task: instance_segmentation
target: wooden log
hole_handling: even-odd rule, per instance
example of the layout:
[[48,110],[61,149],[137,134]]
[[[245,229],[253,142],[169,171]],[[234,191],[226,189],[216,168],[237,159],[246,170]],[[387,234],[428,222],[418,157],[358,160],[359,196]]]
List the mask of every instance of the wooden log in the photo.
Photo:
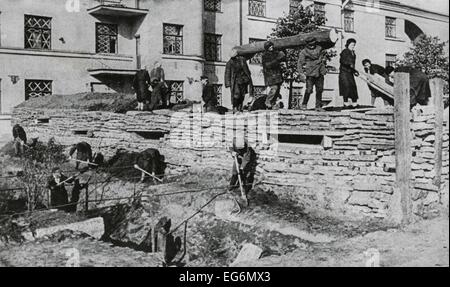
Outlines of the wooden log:
[[410,98],[409,73],[395,73],[395,79],[394,92],[396,100],[394,104],[395,142],[396,174],[396,187],[399,191],[400,195],[401,219],[401,223],[408,224],[412,218],[412,202],[410,190],[411,166],[411,149],[410,144],[411,140],[410,119]]
[[[326,48],[330,48],[334,46],[338,39],[338,32],[334,29],[328,30],[314,31],[310,33],[302,33],[295,36],[288,37],[279,39],[275,39],[271,40],[274,44],[274,50],[280,50],[290,48],[296,48],[304,46],[306,44],[305,40],[309,37],[314,36],[318,44]],[[263,41],[234,47],[237,51],[239,55],[250,55],[264,51],[264,44],[268,41]]]
[[435,161],[434,165],[435,175],[433,180],[433,184],[439,188],[441,187],[442,167],[443,145],[443,119],[444,115],[443,94],[443,80],[435,78],[435,79],[430,80],[430,84],[431,96],[434,102],[435,112],[435,128],[434,126],[435,134],[435,153],[434,157]]

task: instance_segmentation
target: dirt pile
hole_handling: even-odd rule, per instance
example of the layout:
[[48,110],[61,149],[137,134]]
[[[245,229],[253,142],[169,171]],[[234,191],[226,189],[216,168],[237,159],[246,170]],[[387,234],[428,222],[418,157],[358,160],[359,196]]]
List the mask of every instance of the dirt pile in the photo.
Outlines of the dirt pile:
[[104,111],[118,113],[124,113],[135,108],[137,104],[135,96],[131,94],[115,93],[78,93],[80,94],[68,95],[50,95],[42,97],[34,98],[28,100],[19,105],[18,107],[25,107],[51,109],[75,109],[83,111]]

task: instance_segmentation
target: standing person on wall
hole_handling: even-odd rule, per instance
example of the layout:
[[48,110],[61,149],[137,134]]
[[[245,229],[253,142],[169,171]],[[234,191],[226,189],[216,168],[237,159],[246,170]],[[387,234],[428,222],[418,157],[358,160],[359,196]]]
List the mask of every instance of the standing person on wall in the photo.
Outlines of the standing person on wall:
[[144,66],[141,70],[137,71],[133,80],[133,87],[137,97],[138,107],[137,105],[137,110],[142,111],[144,110],[144,104],[148,97],[149,91],[149,87],[151,82],[150,80],[150,76],[147,69],[147,66]]
[[167,97],[168,87],[165,81],[165,72],[160,61],[155,61],[154,66],[150,73],[150,77],[151,83],[155,85],[158,84],[160,85],[161,95],[162,108],[166,108],[168,105],[168,101]]
[[327,72],[326,63],[326,52],[319,44],[318,46],[315,37],[310,37],[306,39],[306,47],[300,52],[298,62],[298,70],[300,81],[306,82],[306,89],[302,104],[300,109],[306,110],[309,99],[314,87],[316,88],[316,98],[315,107],[317,111],[323,111],[322,95],[324,86],[324,76]]
[[278,98],[281,98],[280,91],[283,80],[282,72],[281,67],[281,62],[285,59],[285,55],[283,52],[274,50],[274,43],[271,41],[267,41],[264,45],[265,52],[263,53],[262,58],[263,71],[265,83],[270,89],[267,96],[266,103],[267,109],[272,109],[275,105]]
[[359,72],[355,68],[356,59],[355,48],[356,44],[356,40],[352,38],[347,40],[345,47],[347,47],[341,52],[340,57],[340,62],[339,85],[339,91],[344,100],[344,106],[346,107],[350,106],[353,107],[357,105],[358,97],[356,82],[354,77],[359,76]]
[[247,64],[245,57],[239,56],[237,50],[233,49],[230,56],[230,60],[227,62],[225,72],[225,87],[230,88],[232,100],[233,112],[234,113],[243,111],[243,104],[245,96],[249,91],[249,85],[251,90],[253,86],[251,75],[251,73]]

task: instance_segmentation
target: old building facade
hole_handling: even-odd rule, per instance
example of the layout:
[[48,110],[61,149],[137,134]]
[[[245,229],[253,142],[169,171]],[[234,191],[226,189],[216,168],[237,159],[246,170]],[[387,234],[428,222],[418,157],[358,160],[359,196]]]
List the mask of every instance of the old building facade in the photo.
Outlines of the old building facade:
[[[334,0],[307,1],[295,0],[85,0],[40,0],[38,4],[31,0],[0,0],[0,109],[2,114],[8,114],[14,106],[29,98],[49,94],[70,94],[90,91],[107,92],[131,92],[130,82],[137,68],[147,65],[150,70],[155,61],[161,61],[166,72],[166,79],[172,87],[172,102],[184,99],[199,100],[201,92],[200,76],[206,73],[214,84],[222,105],[230,106],[230,92],[223,86],[225,65],[232,47],[266,39],[276,24],[277,19],[300,5],[309,6],[317,13],[323,13],[327,19],[326,27],[336,29],[342,36],[335,49],[340,52],[346,39],[351,37],[357,39],[358,69],[362,69],[361,60],[368,57],[378,64],[389,64],[406,51],[416,37],[422,33],[438,36],[443,40],[448,40],[448,15],[408,6],[395,1],[359,0],[348,1]],[[337,82],[338,57],[330,65],[336,68],[327,76],[325,97],[328,102],[337,100],[338,91]],[[258,56],[249,62],[258,95],[264,92],[264,84]],[[302,96],[302,86],[297,86],[293,94]],[[364,83],[358,83],[361,94],[365,93]],[[368,103],[370,98],[362,96],[361,103]],[[285,87],[282,94],[288,93]]]

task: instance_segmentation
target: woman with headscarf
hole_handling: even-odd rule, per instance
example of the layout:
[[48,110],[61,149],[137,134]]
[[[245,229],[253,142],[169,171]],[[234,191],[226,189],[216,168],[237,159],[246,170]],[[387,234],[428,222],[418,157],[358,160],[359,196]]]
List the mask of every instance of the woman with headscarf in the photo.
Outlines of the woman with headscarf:
[[[344,106],[353,106],[354,102],[356,104],[358,99],[358,95],[357,88],[354,76],[359,76],[359,72],[355,68],[356,59],[356,55],[354,51],[356,44],[356,40],[352,38],[347,40],[345,47],[347,47],[341,52],[340,57],[339,89],[340,93],[344,100]],[[348,103],[350,99],[351,103]]]

